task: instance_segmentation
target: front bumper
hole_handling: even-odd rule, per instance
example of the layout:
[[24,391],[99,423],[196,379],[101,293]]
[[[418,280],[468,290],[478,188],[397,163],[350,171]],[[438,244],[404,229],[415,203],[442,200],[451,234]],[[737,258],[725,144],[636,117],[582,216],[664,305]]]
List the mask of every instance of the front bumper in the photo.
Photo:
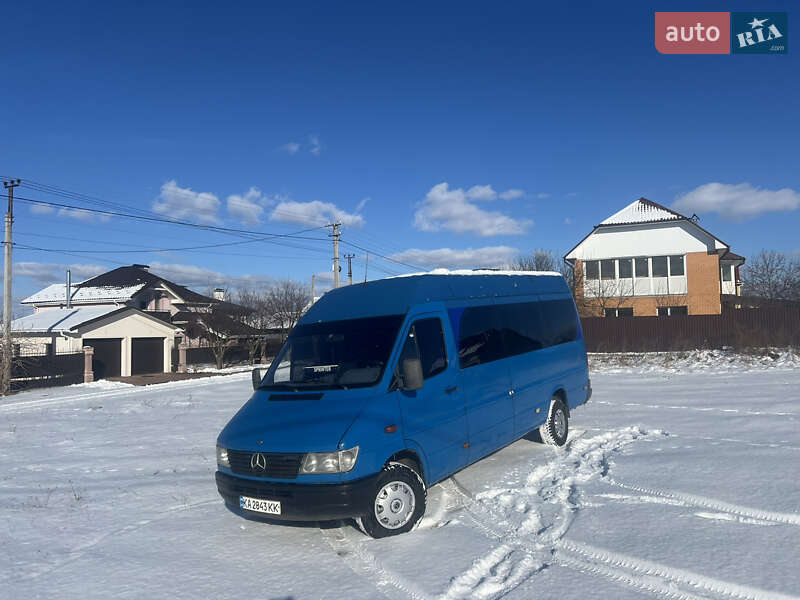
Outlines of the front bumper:
[[[306,484],[260,481],[233,476],[217,471],[216,480],[218,491],[232,511],[248,518],[267,521],[319,521],[340,519],[361,516],[367,513],[371,508],[371,502],[378,474],[351,482],[336,484]],[[240,497],[242,495],[256,498],[281,502],[281,515],[271,515],[240,509]]]

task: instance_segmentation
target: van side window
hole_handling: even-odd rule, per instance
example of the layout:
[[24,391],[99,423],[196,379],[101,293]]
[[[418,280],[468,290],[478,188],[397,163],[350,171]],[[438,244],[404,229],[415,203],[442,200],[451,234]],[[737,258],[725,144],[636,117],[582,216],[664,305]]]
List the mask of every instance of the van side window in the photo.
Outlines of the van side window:
[[419,352],[422,365],[423,375],[425,379],[432,377],[444,371],[447,365],[447,360],[441,321],[437,318],[429,318],[416,321],[413,326],[416,335]]
[[504,358],[504,346],[502,326],[499,312],[496,306],[484,306],[470,307],[464,310],[460,324],[459,355],[460,368],[466,368]]
[[573,301],[569,299],[469,307],[464,310],[461,320],[459,338],[459,364],[462,369],[492,361],[574,341],[578,332],[577,318]]
[[436,318],[417,320],[411,327],[400,355],[398,362],[398,367],[407,359],[420,358],[424,380],[440,373],[446,369],[447,361],[442,327],[440,319]]

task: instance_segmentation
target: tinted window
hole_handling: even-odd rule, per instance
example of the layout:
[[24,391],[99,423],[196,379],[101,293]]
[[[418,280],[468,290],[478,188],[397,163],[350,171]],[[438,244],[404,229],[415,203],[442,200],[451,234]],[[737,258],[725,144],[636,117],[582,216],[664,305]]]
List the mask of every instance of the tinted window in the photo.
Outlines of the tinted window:
[[723,282],[724,281],[731,281],[732,279],[732,271],[733,267],[731,266],[727,266],[727,265],[722,267]]
[[595,280],[599,279],[599,261],[588,261],[585,263],[586,271],[586,280]]
[[416,321],[412,327],[417,339],[417,346],[419,350],[419,356],[422,364],[423,376],[427,379],[445,370],[447,363],[442,326],[439,318],[431,318]]
[[619,259],[619,278],[632,278],[632,259]]
[[605,310],[604,308],[604,313],[605,317],[616,317],[616,309],[610,308],[606,308]]
[[459,340],[459,356],[461,369],[506,357],[521,354],[550,346],[572,341],[577,337],[577,321],[576,312],[572,300],[565,299],[539,302],[531,302],[467,308],[462,315]]
[[601,278],[605,280],[612,279],[616,279],[615,266],[615,260],[612,259],[608,260],[601,260]]
[[657,314],[659,317],[664,316],[669,316],[669,307],[658,307],[657,310]]
[[658,257],[652,257],[652,265],[653,277],[667,277],[667,256],[660,256]]
[[679,276],[684,275],[684,265],[683,256],[678,255],[678,256],[669,256],[670,266],[670,276]]
[[618,317],[632,317],[634,316],[634,312],[632,307],[630,308],[619,308],[617,311]]
[[673,316],[684,315],[688,315],[688,307],[686,306],[675,306],[670,308],[670,314]]
[[635,273],[637,278],[642,277],[649,277],[649,267],[647,258],[635,258]]
[[498,312],[495,306],[481,306],[466,308],[461,318],[459,341],[459,360],[461,368],[469,367],[503,358],[504,348],[502,331]]

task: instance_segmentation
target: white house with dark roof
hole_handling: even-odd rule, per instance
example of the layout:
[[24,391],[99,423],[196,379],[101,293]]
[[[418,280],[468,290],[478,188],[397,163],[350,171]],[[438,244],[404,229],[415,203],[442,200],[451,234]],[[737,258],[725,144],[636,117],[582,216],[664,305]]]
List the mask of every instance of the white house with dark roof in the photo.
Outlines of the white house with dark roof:
[[563,258],[574,267],[578,288],[577,292],[588,312],[602,316],[664,316],[686,314],[720,314],[723,303],[740,293],[738,270],[745,258],[730,252],[730,246],[700,226],[696,216],[687,217],[646,198],[640,198],[602,221]]
[[[34,314],[12,321],[13,336],[20,350],[27,354],[42,354],[75,352],[86,346],[93,346],[95,378],[131,375],[171,371],[172,350],[178,342],[198,334],[197,323],[215,307],[228,307],[233,311],[240,308],[225,302],[222,298],[205,296],[150,272],[148,266],[135,264],[112,270],[82,282],[69,285],[69,296],[66,284],[53,284],[22,300],[22,304],[33,307]],[[225,315],[214,314],[217,321]]]

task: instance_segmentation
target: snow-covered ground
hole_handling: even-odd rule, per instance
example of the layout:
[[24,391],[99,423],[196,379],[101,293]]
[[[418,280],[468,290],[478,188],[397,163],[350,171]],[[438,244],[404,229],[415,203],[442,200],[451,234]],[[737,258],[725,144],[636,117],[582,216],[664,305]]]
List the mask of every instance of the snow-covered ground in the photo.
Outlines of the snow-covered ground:
[[564,449],[553,449],[525,438],[430,489],[426,519],[416,531],[396,538],[370,540],[348,524],[270,525],[242,520],[225,509],[214,488],[214,443],[217,432],[250,394],[250,375],[245,373],[143,387],[97,384],[36,391],[9,397],[0,407],[0,598],[35,598],[247,598],[597,598],[776,599],[800,596],[800,369],[789,363],[774,369],[752,364],[745,372],[720,364],[695,372],[654,368],[652,364],[602,365],[593,360],[594,399],[571,415],[571,439]]

